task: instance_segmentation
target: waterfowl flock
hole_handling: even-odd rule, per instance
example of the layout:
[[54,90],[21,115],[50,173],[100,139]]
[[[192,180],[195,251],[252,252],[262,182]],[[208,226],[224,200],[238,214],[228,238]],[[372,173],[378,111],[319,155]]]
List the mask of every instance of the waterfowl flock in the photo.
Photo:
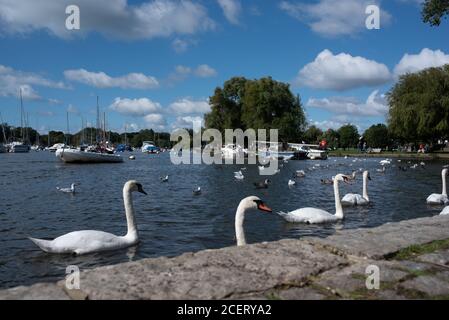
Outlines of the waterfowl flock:
[[[38,239],[30,237],[29,239],[42,250],[49,253],[69,254],[85,254],[120,249],[135,245],[139,242],[138,232],[133,203],[132,193],[137,192],[147,195],[139,181],[130,180],[123,187],[123,197],[127,227],[127,233],[123,236],[118,236],[107,232],[92,230],[77,231],[71,232],[51,240]],[[299,208],[288,212],[278,211],[277,214],[289,223],[319,224],[339,222],[345,218],[344,207],[353,206],[353,207],[370,205],[371,201],[368,194],[368,183],[371,179],[370,171],[361,169],[353,170],[351,174],[338,174],[331,179],[325,178],[319,180],[321,185],[332,185],[334,190],[335,212],[332,213],[320,208],[312,207]],[[248,212],[256,210],[270,214],[273,210],[257,196],[249,196],[240,201],[236,211],[235,220],[235,233],[238,247],[246,244],[245,232],[243,227],[245,216]],[[449,216],[449,201],[446,181],[449,169],[445,165],[441,171],[442,185],[442,193],[434,193],[428,196],[426,200],[427,204],[445,206],[440,214]],[[340,198],[340,183],[349,184],[356,179],[359,172],[363,174],[362,194],[348,193]],[[411,164],[410,160],[405,166],[400,159],[396,161],[402,165],[397,167],[402,171],[409,169],[425,169],[426,165],[424,162]],[[288,180],[288,187],[297,186],[297,178],[306,178],[305,170],[298,170],[293,173],[293,177]],[[386,159],[379,162],[381,168],[375,170],[380,174],[385,174],[387,166],[395,167],[391,159]],[[262,181],[252,183],[255,189],[268,189],[272,181],[266,178]],[[76,183],[72,183],[69,189],[57,187],[58,192],[74,194]],[[247,168],[242,168],[234,174],[234,178],[239,181],[244,179],[243,171]],[[318,170],[329,167],[329,165],[314,164],[309,170]],[[194,196],[202,195],[202,190],[199,186],[192,190]],[[169,176],[160,177],[160,182],[168,182]],[[260,173],[266,169],[264,166],[258,168]],[[354,159],[353,163],[366,160]]]

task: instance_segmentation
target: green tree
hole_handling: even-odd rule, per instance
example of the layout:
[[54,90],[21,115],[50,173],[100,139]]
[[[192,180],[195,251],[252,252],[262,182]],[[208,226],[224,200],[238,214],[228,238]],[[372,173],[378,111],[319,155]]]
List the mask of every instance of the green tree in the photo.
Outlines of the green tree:
[[386,125],[384,124],[376,124],[378,125],[373,125],[365,131],[364,136],[366,142],[368,147],[375,148],[386,148],[390,143],[388,129]]
[[322,130],[318,128],[314,125],[312,125],[306,130],[303,136],[303,138],[305,141],[306,142],[312,144],[318,143],[321,138],[323,134]]
[[409,74],[402,76],[388,94],[389,110],[388,125],[390,132],[402,142],[417,142],[421,141],[434,142],[439,139],[449,137],[449,65],[438,68],[430,68],[417,73]]
[[356,148],[359,140],[359,134],[357,128],[353,125],[349,124],[341,127],[338,131],[338,132],[340,139],[340,147],[345,148],[343,149],[350,148]]
[[215,128],[223,132],[226,129],[235,129],[239,128],[246,131],[247,128],[258,129],[279,129],[279,139],[284,142],[297,140],[303,132],[306,123],[304,114],[299,97],[295,97],[290,90],[289,85],[275,81],[272,78],[268,77],[257,80],[248,80],[244,78],[233,78],[225,82],[223,89],[218,87],[215,91],[214,95],[210,98],[211,112],[205,115],[205,124],[206,128]]
[[339,141],[340,137],[338,132],[337,131],[332,129],[328,129],[327,131],[322,134],[321,139],[327,140],[326,141],[329,148],[335,149],[339,147]]
[[422,14],[422,18],[425,23],[429,23],[432,26],[439,26],[443,17],[449,15],[449,0],[426,0],[423,4]]

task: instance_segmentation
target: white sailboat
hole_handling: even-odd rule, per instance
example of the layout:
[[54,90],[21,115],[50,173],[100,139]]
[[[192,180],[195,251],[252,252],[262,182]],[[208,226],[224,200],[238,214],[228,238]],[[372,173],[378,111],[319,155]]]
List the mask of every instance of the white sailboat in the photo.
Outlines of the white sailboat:
[[98,96],[97,99],[97,130],[101,131],[102,137],[102,141],[100,141],[100,135],[97,135],[97,146],[83,150],[81,148],[75,149],[68,148],[64,147],[57,150],[55,154],[57,158],[66,163],[119,163],[123,162],[123,158],[119,155],[115,154],[108,150],[107,143],[103,143],[106,138],[105,121],[104,121],[102,129],[99,129],[99,115]]

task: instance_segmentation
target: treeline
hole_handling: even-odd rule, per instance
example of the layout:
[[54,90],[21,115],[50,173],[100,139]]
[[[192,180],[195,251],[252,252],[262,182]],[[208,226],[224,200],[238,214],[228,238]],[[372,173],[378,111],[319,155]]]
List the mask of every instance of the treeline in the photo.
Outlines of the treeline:
[[350,124],[346,124],[336,130],[330,129],[323,131],[315,126],[313,125],[306,130],[303,137],[303,141],[312,144],[318,144],[321,140],[326,140],[328,147],[334,149],[342,148],[344,149],[364,147],[379,148],[393,148],[397,146],[397,141],[389,134],[387,126],[384,124],[373,125],[362,133],[359,132],[356,126]]
[[98,137],[106,136],[106,139],[114,144],[128,144],[134,147],[140,148],[144,141],[154,141],[159,147],[172,147],[172,143],[170,141],[170,133],[162,132],[156,132],[151,129],[145,129],[138,132],[124,133],[119,133],[111,131],[104,132],[100,132],[95,128],[86,128],[74,134],[67,134],[61,131],[51,131],[45,135],[39,135],[35,129],[31,128],[23,128],[10,126],[5,122],[0,129],[0,141],[3,141],[6,136],[6,142],[18,140],[24,140],[32,145],[50,146],[57,143],[65,143],[76,146],[83,143],[88,144],[95,143]]

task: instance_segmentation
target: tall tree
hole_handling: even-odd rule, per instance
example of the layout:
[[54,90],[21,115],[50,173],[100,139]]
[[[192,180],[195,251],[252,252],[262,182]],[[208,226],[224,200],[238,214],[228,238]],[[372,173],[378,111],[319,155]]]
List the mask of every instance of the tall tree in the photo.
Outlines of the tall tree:
[[323,134],[322,130],[318,128],[314,125],[312,125],[306,130],[303,136],[303,139],[308,143],[314,144],[317,143],[322,136]]
[[429,23],[432,26],[439,26],[443,17],[449,15],[449,0],[426,0],[423,4],[422,14],[422,18],[425,23]]
[[390,143],[388,129],[386,125],[384,124],[376,124],[378,125],[373,125],[365,131],[364,136],[366,142],[368,147],[377,148],[386,148]]
[[250,128],[255,129],[279,129],[279,139],[284,142],[297,140],[303,132],[306,123],[304,114],[299,97],[295,97],[291,92],[288,84],[275,81],[272,78],[268,77],[257,80],[248,80],[244,78],[233,78],[225,82],[223,88],[216,88],[214,95],[210,98],[211,112],[205,115],[205,122],[206,128],[214,128],[223,132],[226,129],[235,129],[239,128],[243,130]]
[[343,149],[357,147],[357,145],[359,141],[359,134],[357,129],[354,125],[348,124],[343,126],[338,130],[338,133],[340,137],[340,147],[345,148]]
[[409,74],[402,76],[388,94],[389,105],[390,107],[388,121],[389,129],[393,135],[404,142],[435,141],[441,138],[449,138],[449,65],[438,68],[430,68],[417,73]]
[[334,149],[339,147],[339,141],[340,137],[337,131],[332,129],[328,129],[327,131],[322,134],[321,139],[325,139],[328,147]]

